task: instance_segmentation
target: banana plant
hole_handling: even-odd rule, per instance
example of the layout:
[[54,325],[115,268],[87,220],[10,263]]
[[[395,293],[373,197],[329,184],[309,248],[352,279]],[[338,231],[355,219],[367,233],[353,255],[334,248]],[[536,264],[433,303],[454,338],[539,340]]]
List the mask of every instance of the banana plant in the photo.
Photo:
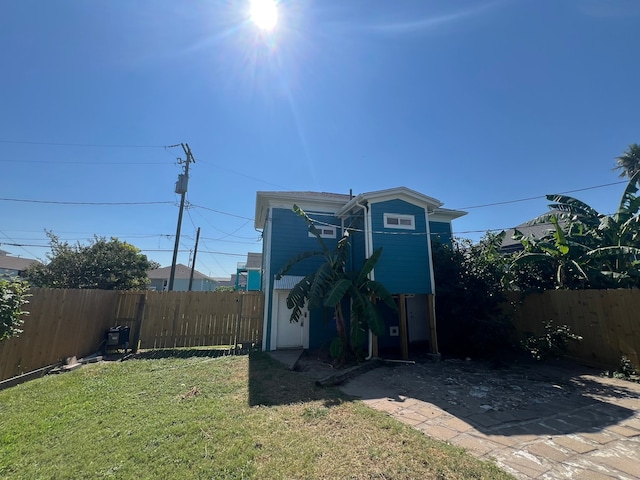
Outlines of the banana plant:
[[567,273],[572,272],[573,276],[583,282],[588,279],[589,286],[597,288],[640,286],[640,273],[637,269],[640,265],[640,197],[637,196],[640,171],[632,175],[626,187],[615,213],[611,215],[602,214],[582,201],[565,195],[548,195],[549,207],[552,211],[533,220],[529,224],[551,223],[555,228],[538,238],[525,237],[517,231],[518,237],[525,248],[525,252],[518,257],[515,262],[555,261],[558,267],[557,284],[559,288],[567,288],[570,282]]
[[[309,232],[315,236],[320,246],[321,250],[304,252],[293,257],[275,276],[278,280],[295,265],[307,258],[321,256],[324,261],[315,271],[307,275],[293,287],[287,298],[287,307],[292,311],[290,321],[298,322],[303,309],[307,303],[310,308],[323,307],[333,312],[338,337],[331,345],[332,354],[343,361],[348,346],[356,353],[362,346],[370,329],[377,337],[385,333],[384,321],[379,308],[379,301],[393,310],[397,308],[392,296],[381,283],[372,280],[368,277],[382,254],[382,248],[377,249],[364,263],[360,270],[351,272],[347,269],[349,250],[349,229],[346,229],[334,251],[328,248],[311,218],[298,206],[294,204],[293,211],[307,222]],[[350,327],[347,331],[343,305],[345,300],[350,300]]]

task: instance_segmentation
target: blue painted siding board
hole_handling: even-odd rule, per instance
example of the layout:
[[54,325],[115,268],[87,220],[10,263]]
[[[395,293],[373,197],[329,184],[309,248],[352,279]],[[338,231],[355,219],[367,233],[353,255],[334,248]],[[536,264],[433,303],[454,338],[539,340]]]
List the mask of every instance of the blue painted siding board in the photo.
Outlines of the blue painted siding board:
[[441,222],[429,221],[432,242],[439,240],[443,244],[452,246],[452,233],[451,224],[447,222]]
[[247,291],[259,291],[261,288],[261,272],[257,270],[249,270],[247,273]]
[[[391,200],[391,201],[375,203],[371,205],[373,240],[373,250],[383,246],[383,252],[375,268],[375,280],[382,282],[391,293],[432,293],[432,288],[430,276],[430,269],[431,265],[428,248],[425,209],[401,200]],[[384,213],[408,215],[413,215],[415,219],[415,230],[384,228]]]
[[[289,209],[274,209],[272,215],[274,228],[272,234],[271,259],[271,271],[274,275],[292,259],[295,255],[311,251],[322,251],[316,238],[308,235],[308,226],[304,220]],[[288,275],[307,275],[317,269],[323,262],[323,258],[320,256],[308,258],[297,264],[289,270]],[[314,219],[340,227],[340,222],[335,216],[314,214]],[[338,239],[323,239],[330,250],[335,249]],[[337,236],[341,235],[338,230]]]

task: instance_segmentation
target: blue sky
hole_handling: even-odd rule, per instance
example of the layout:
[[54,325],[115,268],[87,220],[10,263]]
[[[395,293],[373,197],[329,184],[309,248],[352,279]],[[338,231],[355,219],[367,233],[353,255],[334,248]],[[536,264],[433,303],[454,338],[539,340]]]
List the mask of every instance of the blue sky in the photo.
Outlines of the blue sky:
[[[183,149],[162,147],[187,142],[197,161],[192,167],[179,262],[187,264],[198,225],[202,230],[197,270],[215,276],[228,276],[248,252],[262,250],[253,221],[256,190],[312,190],[354,194],[402,185],[442,200],[447,208],[467,208],[618,182],[613,160],[632,143],[640,143],[640,0],[397,0],[280,0],[278,27],[267,35],[248,20],[248,2],[238,0],[178,1],[3,0],[0,9],[0,247],[18,256],[42,258],[47,254],[45,228],[66,240],[84,242],[95,234],[127,240],[164,265],[170,265],[178,211],[174,186]],[[459,236],[478,239],[485,230],[512,227],[547,210],[545,199],[468,209],[469,214],[453,222]],[[614,185],[573,194],[606,214],[614,209],[625,186]],[[6,199],[70,202],[169,202],[133,205],[77,205],[19,202]]]

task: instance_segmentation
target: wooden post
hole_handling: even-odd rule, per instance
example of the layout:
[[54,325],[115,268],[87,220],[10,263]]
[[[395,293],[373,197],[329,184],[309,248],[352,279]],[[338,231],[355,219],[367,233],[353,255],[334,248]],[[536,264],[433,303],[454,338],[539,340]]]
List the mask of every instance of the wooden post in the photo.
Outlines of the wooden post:
[[427,296],[429,322],[430,330],[430,344],[429,346],[431,354],[437,355],[439,354],[437,333],[436,322],[435,299],[435,295],[429,293]]
[[406,360],[409,358],[408,345],[407,315],[406,308],[406,294],[399,294],[399,331],[401,346],[402,359]]
[[236,328],[236,332],[234,342],[234,354],[237,354],[238,348],[238,341],[240,334],[241,325],[242,319],[243,303],[244,295],[240,294],[237,300],[238,306],[237,321]]
[[140,340],[141,329],[143,320],[146,303],[146,293],[142,293],[139,298],[137,311],[136,315],[133,335],[133,339],[130,346],[133,353],[137,353]]

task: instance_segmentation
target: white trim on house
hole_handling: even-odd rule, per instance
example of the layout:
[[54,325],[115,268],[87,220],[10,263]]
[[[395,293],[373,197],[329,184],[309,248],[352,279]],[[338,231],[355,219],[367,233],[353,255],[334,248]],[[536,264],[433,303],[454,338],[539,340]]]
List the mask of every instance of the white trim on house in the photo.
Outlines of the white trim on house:
[[259,229],[265,224],[268,208],[278,208],[291,209],[295,203],[305,211],[310,210],[331,213],[335,213],[339,210],[352,198],[348,195],[320,192],[278,192],[260,191],[256,193],[256,206],[254,226]]
[[413,215],[402,214],[388,213],[383,213],[384,225],[385,228],[398,229],[415,230],[415,216]]
[[[337,232],[338,226],[318,225],[314,225],[318,231],[320,238],[326,238],[335,239],[337,236]],[[307,235],[310,237],[315,238],[315,236],[310,230]]]
[[[266,217],[266,221],[263,225],[263,271],[262,282],[264,298],[263,325],[263,330],[262,351],[266,351],[267,339],[266,333],[268,329],[270,305],[271,279],[271,253],[272,231],[272,218],[271,211],[269,210]],[[266,230],[266,239],[264,233]]]

